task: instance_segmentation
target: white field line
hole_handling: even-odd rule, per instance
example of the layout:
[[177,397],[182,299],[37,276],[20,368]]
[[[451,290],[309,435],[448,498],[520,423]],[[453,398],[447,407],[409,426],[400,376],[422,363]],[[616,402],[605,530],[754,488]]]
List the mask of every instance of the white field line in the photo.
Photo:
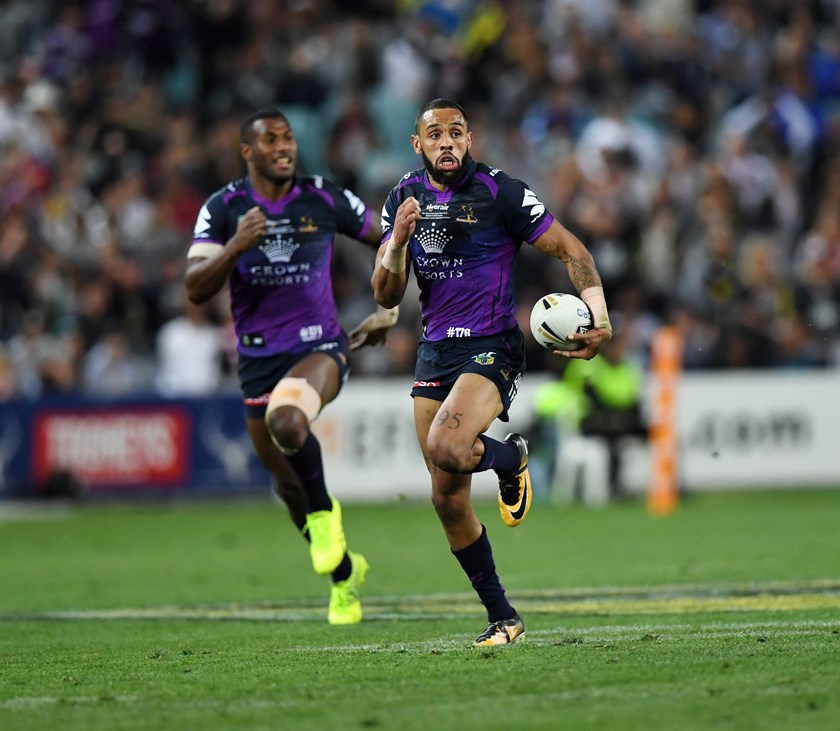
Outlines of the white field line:
[[25,522],[64,519],[71,517],[75,512],[72,503],[63,501],[47,502],[0,500],[0,523],[7,522]]
[[11,710],[24,710],[36,707],[60,704],[64,706],[71,705],[97,704],[105,702],[120,702],[125,703],[140,700],[139,696],[121,695],[114,696],[43,696],[10,698],[0,702],[0,709]]
[[400,653],[408,651],[437,652],[455,651],[492,652],[513,650],[526,645],[542,647],[567,645],[571,648],[577,645],[593,645],[605,641],[617,642],[640,641],[661,643],[758,637],[770,639],[803,636],[817,636],[840,631],[840,622],[816,621],[786,622],[736,623],[721,625],[712,624],[699,629],[682,626],[662,625],[646,625],[610,626],[567,629],[562,628],[527,630],[522,642],[511,647],[489,648],[473,648],[462,639],[437,639],[418,641],[376,644],[372,643],[310,646],[306,645],[283,647],[284,652],[315,653]]
[[[726,588],[703,586],[657,588],[651,587],[610,588],[596,591],[560,590],[523,593],[513,598],[517,607],[524,614],[580,616],[599,615],[681,615],[714,612],[738,612],[840,610],[840,586],[835,582],[807,583]],[[326,610],[323,600],[308,600],[257,604],[214,604],[210,605],[46,611],[0,615],[0,621],[77,620],[173,620],[283,622],[296,621],[321,621]],[[411,596],[371,597],[364,600],[365,619],[391,621],[450,620],[474,616],[477,610],[476,598],[469,594],[432,594]]]

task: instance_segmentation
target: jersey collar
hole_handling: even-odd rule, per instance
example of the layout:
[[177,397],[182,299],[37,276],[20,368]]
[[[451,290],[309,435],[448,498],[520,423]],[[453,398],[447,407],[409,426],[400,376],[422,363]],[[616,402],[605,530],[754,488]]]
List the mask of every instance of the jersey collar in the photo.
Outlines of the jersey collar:
[[253,200],[271,214],[277,214],[282,213],[286,206],[300,195],[302,190],[300,178],[296,177],[292,187],[288,193],[275,201],[268,200],[257,193],[254,188],[250,177],[246,176],[247,185]]

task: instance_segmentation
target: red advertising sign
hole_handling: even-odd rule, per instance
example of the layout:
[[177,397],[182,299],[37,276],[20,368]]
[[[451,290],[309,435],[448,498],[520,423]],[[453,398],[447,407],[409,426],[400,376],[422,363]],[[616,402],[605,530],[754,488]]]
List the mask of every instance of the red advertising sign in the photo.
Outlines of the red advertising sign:
[[35,415],[33,423],[32,476],[40,481],[56,470],[68,470],[85,480],[92,490],[98,485],[155,487],[184,485],[189,478],[191,418],[188,411],[173,407],[147,408],[114,407],[109,409],[84,409],[43,411]]

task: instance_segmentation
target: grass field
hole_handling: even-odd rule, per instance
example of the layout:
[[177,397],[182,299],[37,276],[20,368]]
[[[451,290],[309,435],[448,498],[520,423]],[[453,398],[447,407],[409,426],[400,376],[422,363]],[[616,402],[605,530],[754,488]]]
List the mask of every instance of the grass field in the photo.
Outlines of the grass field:
[[84,505],[16,514],[0,503],[0,728],[101,731],[119,729],[357,729],[458,731],[516,729],[839,730],[840,719],[840,490],[752,493],[721,493],[690,497],[670,518],[652,518],[638,501],[592,510],[577,506],[536,505],[522,527],[512,530],[501,525],[494,503],[479,504],[508,594],[528,625],[525,641],[507,648],[478,649],[468,646],[487,620],[448,548],[429,504],[407,503],[344,506],[349,543],[370,560],[363,624],[340,628],[326,624],[327,582],[310,571],[305,545],[273,502]]

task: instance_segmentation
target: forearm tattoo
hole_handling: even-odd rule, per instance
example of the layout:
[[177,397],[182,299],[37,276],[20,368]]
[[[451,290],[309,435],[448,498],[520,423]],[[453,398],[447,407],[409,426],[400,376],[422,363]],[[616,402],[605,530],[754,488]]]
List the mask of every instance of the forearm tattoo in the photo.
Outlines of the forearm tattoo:
[[572,282],[579,292],[591,286],[601,286],[601,280],[591,261],[570,256],[568,266]]

